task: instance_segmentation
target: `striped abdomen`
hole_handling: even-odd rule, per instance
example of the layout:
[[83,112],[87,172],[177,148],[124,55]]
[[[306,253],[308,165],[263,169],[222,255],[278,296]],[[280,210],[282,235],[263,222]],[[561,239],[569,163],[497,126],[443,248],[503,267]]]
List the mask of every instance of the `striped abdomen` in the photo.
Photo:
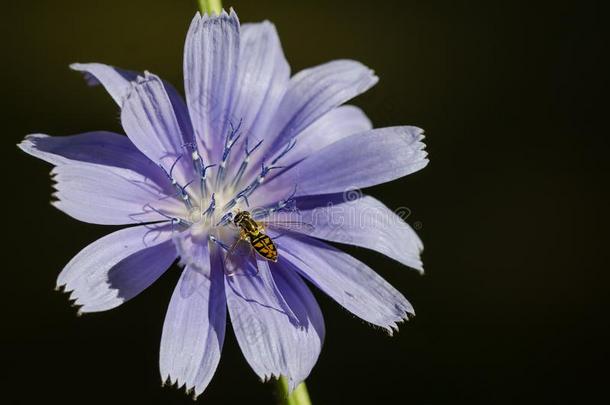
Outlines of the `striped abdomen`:
[[278,258],[277,250],[273,242],[270,237],[259,231],[256,236],[250,235],[250,241],[251,245],[256,251],[258,253],[266,259],[271,261],[276,262]]

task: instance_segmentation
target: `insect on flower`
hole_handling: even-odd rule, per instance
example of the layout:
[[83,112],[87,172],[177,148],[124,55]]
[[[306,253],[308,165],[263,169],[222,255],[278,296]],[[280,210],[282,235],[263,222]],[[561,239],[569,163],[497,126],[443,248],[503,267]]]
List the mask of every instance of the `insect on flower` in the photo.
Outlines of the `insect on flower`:
[[[235,244],[235,247],[241,241],[245,241],[249,243],[259,255],[268,260],[277,263],[278,257],[277,249],[271,238],[264,233],[264,227],[252,219],[250,212],[246,211],[240,211],[234,218],[234,224],[240,228],[240,237]],[[227,256],[230,256],[230,254],[234,249],[231,250]]]
[[264,221],[256,221],[249,211],[238,211],[234,217],[233,222],[240,230],[239,238],[234,243],[228,251],[225,260],[225,269],[228,274],[233,274],[240,269],[246,267],[240,263],[240,258],[248,257],[253,250],[263,258],[274,263],[278,261],[278,252],[275,244],[272,238],[265,233],[265,226],[272,226],[281,229],[300,231],[306,230],[310,232],[314,229],[313,225],[298,221],[274,221],[270,220]]
[[125,303],[156,281],[177,259],[183,268],[169,303],[161,337],[160,378],[200,395],[210,382],[219,363],[228,318],[245,359],[262,380],[286,375],[292,389],[309,375],[320,354],[325,334],[323,315],[305,279],[362,320],[391,332],[415,312],[405,297],[368,266],[325,242],[343,243],[375,250],[402,264],[423,271],[420,255],[423,245],[413,230],[397,215],[370,195],[345,198],[344,192],[388,182],[422,169],[428,162],[421,129],[409,125],[375,129],[362,110],[344,103],[372,87],[378,80],[373,71],[356,61],[336,60],[291,75],[275,27],[269,22],[241,25],[234,11],[214,16],[196,14],[188,31],[184,51],[184,85],[186,102],[173,86],[150,72],[137,73],[98,63],[74,64],[72,69],[83,72],[91,85],[102,84],[119,106],[124,135],[101,131],[61,137],[31,134],[18,146],[26,152],[52,164],[56,191],[53,205],[79,221],[107,225],[130,225],[89,244],[67,264],[56,279],[83,313],[105,311]]

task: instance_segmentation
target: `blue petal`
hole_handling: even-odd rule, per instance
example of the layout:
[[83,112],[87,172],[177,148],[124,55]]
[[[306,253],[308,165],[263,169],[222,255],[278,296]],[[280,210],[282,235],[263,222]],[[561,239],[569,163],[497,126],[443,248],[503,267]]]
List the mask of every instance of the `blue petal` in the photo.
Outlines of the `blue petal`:
[[[410,213],[407,208],[397,210],[398,215],[373,197],[356,195],[360,198],[350,199],[351,193],[299,198],[297,202],[298,220],[315,226],[311,229],[294,229],[314,237],[330,241],[359,246],[377,251],[405,265],[423,272],[423,267],[420,257],[423,248],[423,244],[415,232],[401,217]],[[276,220],[291,220],[292,213],[277,213]]]
[[288,89],[282,101],[276,114],[276,122],[271,134],[277,134],[274,144],[275,148],[280,148],[323,115],[354,97],[366,91],[379,80],[370,69],[358,62],[349,60],[338,60],[301,71],[291,78]]
[[203,392],[212,378],[218,365],[224,340],[226,321],[226,305],[223,282],[224,278],[219,255],[215,254],[213,258],[214,264],[210,267],[210,256],[197,270],[189,266],[185,268],[172,296],[163,327],[160,352],[160,370],[163,381],[175,383],[180,387],[184,385],[187,391],[193,389],[196,397]]
[[[227,301],[233,327],[240,347],[246,359],[257,375],[264,380],[272,377],[287,376],[292,388],[307,377],[318,358],[324,337],[324,322],[318,305],[304,282],[290,269],[271,264],[272,270],[265,266],[259,266],[259,275],[255,276],[249,273],[226,278]],[[265,278],[272,277],[276,286],[275,291],[270,291],[263,281],[261,272]],[[277,302],[282,302],[290,308],[290,315]]]
[[284,56],[279,38],[274,25],[266,21],[258,24],[242,24],[241,29],[239,65],[235,91],[235,99],[233,107],[233,116],[242,122],[241,128],[243,132],[248,135],[251,146],[260,140],[269,137],[267,129],[287,88],[290,77],[290,67]]
[[150,285],[167,270],[176,257],[176,252],[171,239],[171,229],[166,225],[147,225],[128,228],[109,234],[86,247],[73,258],[65,267],[58,277],[57,286],[65,286],[65,291],[72,291],[71,299],[75,299],[77,305],[81,305],[80,312],[96,312],[111,309],[134,297]]
[[[104,131],[92,132],[69,136],[53,137],[43,134],[35,134],[29,135],[18,145],[22,150],[31,155],[55,165],[72,164],[76,163],[108,166],[110,168],[121,168],[140,173],[144,178],[148,178],[161,187],[169,186],[168,181],[156,165],[140,152],[126,136]],[[171,187],[167,187],[168,194],[175,192]]]
[[[94,85],[102,84],[118,105],[122,107],[125,98],[131,90],[132,84],[137,81],[138,77],[146,75],[141,73],[130,71],[107,65],[96,63],[89,63],[85,64],[75,63],[69,66],[74,70],[83,72],[89,84]],[[183,131],[190,139],[193,139],[193,131],[189,115],[184,101],[175,88],[168,81],[163,81],[163,85],[167,93],[175,111],[176,116]]]
[[282,166],[290,166],[309,156],[315,152],[348,136],[370,130],[372,126],[371,122],[365,114],[360,108],[349,105],[345,105],[336,108],[330,111],[318,119],[299,134],[296,139],[296,143],[292,150],[281,160]]
[[315,285],[355,315],[366,321],[384,328],[391,334],[393,330],[397,328],[397,323],[408,318],[408,314],[414,314],[413,308],[404,296],[366,265],[352,257],[320,241],[304,236],[287,235],[277,241],[280,258],[288,262]]
[[239,22],[237,16],[233,11],[229,14],[223,11],[221,15],[203,16],[197,14],[193,19],[186,38],[184,57],[184,73],[186,98],[200,150],[207,151],[207,156],[215,158],[219,155],[227,132],[231,123],[237,125],[241,117],[231,115],[238,67],[240,39]]
[[288,371],[286,375],[289,380],[289,386],[290,392],[308,377],[318,359],[325,336],[325,325],[322,313],[315,298],[300,276],[290,265],[282,264],[271,264],[279,292],[285,297],[287,303],[298,320],[299,329],[290,331],[295,335],[291,339],[296,345],[300,345],[302,341],[306,342],[302,346],[297,348],[293,354],[287,358]]
[[168,220],[155,211],[151,207],[161,210],[169,215],[178,215],[182,206],[176,198],[167,197],[165,190],[139,173],[127,169],[97,165],[75,163],[57,166],[53,169],[52,174],[56,182],[55,187],[57,191],[54,195],[58,200],[52,203],[57,208],[80,221],[99,224],[116,225]]
[[[153,162],[164,166],[167,170],[185,151],[185,144],[193,143],[192,134],[189,130],[184,130],[185,126],[181,124],[170,98],[162,81],[156,75],[146,74],[144,78],[140,78],[136,83],[132,83],[130,91],[126,94],[121,113],[121,121],[127,135],[137,148]],[[192,164],[189,157],[179,160],[176,169],[176,178],[182,186],[191,180]]]
[[287,193],[297,187],[296,196],[339,193],[354,189],[367,187],[387,182],[407,175],[423,168],[428,164],[427,154],[424,150],[423,132],[420,128],[406,126],[377,129],[346,137],[316,152],[268,182],[265,191],[270,192],[283,190]]
[[138,76],[137,72],[130,71],[98,63],[88,63],[84,64],[78,63],[74,63],[69,67],[76,71],[83,72],[89,85],[96,86],[94,85],[102,84],[117,104],[121,106],[124,98],[129,90],[130,86],[130,82],[135,81]]

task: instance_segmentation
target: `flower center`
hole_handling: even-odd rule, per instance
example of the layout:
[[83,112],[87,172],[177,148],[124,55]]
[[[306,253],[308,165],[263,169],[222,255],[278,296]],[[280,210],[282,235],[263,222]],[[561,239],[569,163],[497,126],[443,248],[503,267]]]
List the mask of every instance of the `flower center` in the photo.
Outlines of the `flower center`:
[[[183,207],[179,215],[173,216],[151,207],[157,212],[171,221],[172,226],[176,226],[176,231],[190,230],[191,235],[198,238],[207,235],[227,232],[236,210],[252,210],[248,198],[264,183],[271,170],[282,168],[277,163],[296,145],[294,139],[289,141],[285,148],[276,152],[268,165],[260,158],[260,171],[257,175],[255,163],[250,160],[262,144],[262,140],[256,143],[253,147],[249,146],[247,137],[241,138],[241,123],[236,127],[230,125],[231,129],[226,138],[220,159],[217,163],[206,165],[195,142],[184,145],[186,152],[175,160],[167,171],[163,165],[159,164],[175,191],[175,197],[182,201]],[[294,194],[272,206],[256,210],[256,218],[261,218],[280,210],[291,209],[294,195]],[[177,167],[192,173],[192,178],[185,184],[180,184],[173,175]],[[243,151],[234,151],[237,145],[243,146]],[[235,234],[236,228],[230,231]],[[185,161],[190,159],[190,165]]]

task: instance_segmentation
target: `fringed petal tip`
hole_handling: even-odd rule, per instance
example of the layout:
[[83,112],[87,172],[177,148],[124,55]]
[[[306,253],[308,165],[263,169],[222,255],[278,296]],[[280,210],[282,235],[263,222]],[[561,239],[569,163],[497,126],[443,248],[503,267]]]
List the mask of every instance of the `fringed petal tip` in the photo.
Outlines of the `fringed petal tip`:
[[352,313],[351,314],[354,318],[360,320],[363,324],[376,330],[384,332],[390,337],[392,337],[400,331],[400,327],[415,318],[415,313],[412,307],[408,306],[410,307],[401,309],[402,313],[391,319],[387,319],[384,324],[378,323],[372,323]]
[[305,381],[305,378],[301,379],[296,379],[290,376],[273,373],[263,374],[260,378],[261,383],[266,383],[272,381],[270,380],[275,380],[276,382],[280,380],[280,378],[285,377],[288,381],[288,395],[290,395],[298,385]]
[[171,375],[167,375],[161,378],[161,387],[166,388],[174,388],[178,390],[184,389],[184,391],[187,396],[191,396],[192,400],[196,401],[200,395],[204,392],[205,388],[203,385],[198,387],[194,386],[188,386],[186,382],[182,381],[178,378],[172,380]]
[[59,139],[45,134],[37,133],[26,135],[22,141],[17,144],[17,147],[24,152],[32,156],[45,161],[54,165],[65,163],[70,160],[68,158],[57,153],[58,151],[52,147],[54,140]]
[[418,160],[417,171],[422,169],[428,165],[429,161],[428,157],[428,153],[426,150],[426,144],[422,141],[426,138],[425,131],[421,128],[413,126],[405,126],[401,128],[405,129],[405,140],[407,144],[411,145],[415,153],[414,160]]
[[[84,302],[77,290],[78,286],[68,286],[66,282],[58,279],[54,290],[60,293],[68,295],[68,301],[71,307],[76,309],[76,316],[79,317],[86,313],[100,312],[109,308],[102,309],[93,305],[89,305]],[[110,285],[108,287],[109,294],[106,294],[106,298],[110,301],[119,299],[119,290],[111,290]]]
[[224,7],[219,15],[215,12],[208,14],[208,12],[201,13],[201,11],[197,11],[193,21],[197,21],[202,20],[202,21],[213,20],[226,19],[224,20],[230,19],[239,22],[238,16],[233,7],[230,6],[228,14]]
[[76,309],[76,317],[82,317],[83,313],[88,312],[82,310],[83,305],[78,303],[77,304],[77,299],[74,295],[74,291],[66,288],[66,284],[61,284],[58,280],[55,287],[54,286],[54,291],[58,292],[62,294],[68,294],[68,301],[71,307]]
[[399,332],[399,328],[402,324],[414,319],[415,313],[412,307],[409,308],[411,309],[405,310],[404,315],[400,318],[397,319],[387,326],[383,328],[391,338],[394,334]]
[[134,297],[144,290],[167,270],[176,257],[176,252],[169,238],[171,234],[165,225],[154,227],[148,226],[139,226],[123,229],[110,234],[92,243],[83,249],[66,265],[57,278],[56,289],[67,293],[74,306],[80,306],[80,312],[99,312],[114,308]]
[[40,138],[47,137],[46,135],[40,134],[27,134],[22,141],[17,144],[17,147],[26,153],[30,154],[35,156],[33,152],[36,147],[36,140]]
[[279,374],[271,373],[264,373],[266,374],[259,375],[259,376],[261,383],[266,383],[271,381],[272,380],[279,380],[281,376]]
[[421,150],[425,150],[426,146],[422,141],[426,138],[425,131],[424,129],[414,126],[405,126],[401,128],[404,128],[407,132],[410,143],[414,143],[417,147],[416,149]]
[[292,394],[293,390],[302,382],[306,380],[304,379],[297,382],[292,377],[279,374],[271,373],[260,376],[260,382],[264,384],[272,381],[273,379],[275,383],[278,383],[282,377],[286,378],[288,381],[288,395]]
[[428,154],[426,150],[426,145],[423,141],[426,137],[425,132],[424,130],[418,127],[409,127],[412,128],[414,132],[414,136],[413,138],[416,145],[416,149],[421,152],[423,160],[427,163],[430,161],[427,158]]

